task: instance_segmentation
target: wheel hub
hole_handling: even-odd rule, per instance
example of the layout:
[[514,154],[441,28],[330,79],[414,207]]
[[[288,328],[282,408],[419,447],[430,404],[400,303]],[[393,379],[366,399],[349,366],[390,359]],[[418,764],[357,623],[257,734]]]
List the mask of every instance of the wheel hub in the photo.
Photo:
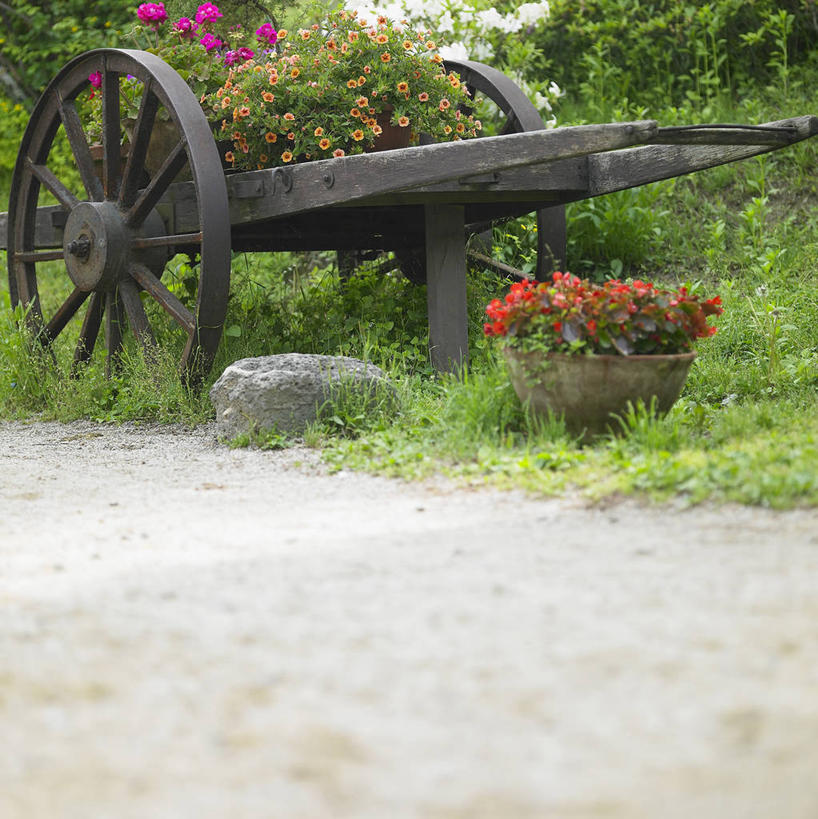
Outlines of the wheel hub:
[[69,214],[64,233],[63,249],[68,274],[75,285],[82,291],[89,291],[110,289],[126,274],[130,243],[130,236],[119,210],[114,202],[81,202]]

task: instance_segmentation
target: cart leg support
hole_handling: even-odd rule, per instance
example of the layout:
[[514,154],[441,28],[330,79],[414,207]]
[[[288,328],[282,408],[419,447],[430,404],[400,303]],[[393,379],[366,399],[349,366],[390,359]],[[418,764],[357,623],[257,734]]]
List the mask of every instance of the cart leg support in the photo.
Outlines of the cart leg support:
[[462,205],[426,205],[425,210],[425,235],[427,278],[427,295],[430,341],[430,353],[433,366],[440,371],[458,372],[468,364],[468,343],[466,297],[466,259],[464,209]]

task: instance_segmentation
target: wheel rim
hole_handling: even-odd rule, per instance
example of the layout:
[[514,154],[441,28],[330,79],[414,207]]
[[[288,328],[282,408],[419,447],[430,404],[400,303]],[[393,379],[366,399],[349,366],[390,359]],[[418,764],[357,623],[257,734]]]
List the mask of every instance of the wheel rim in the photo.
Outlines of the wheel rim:
[[[36,105],[23,138],[14,171],[9,208],[9,273],[12,298],[28,309],[28,322],[42,343],[48,347],[84,308],[73,365],[89,360],[104,322],[107,349],[106,371],[117,365],[126,325],[148,354],[156,350],[156,341],[139,294],[145,291],[188,336],[179,364],[184,380],[192,386],[198,385],[210,369],[219,343],[228,299],[230,263],[230,229],[227,190],[217,147],[198,100],[180,76],[159,58],[146,52],[103,48],[76,57],[55,77]],[[155,208],[186,164],[191,171],[199,230],[181,235],[161,219]],[[194,308],[187,307],[161,281],[161,269],[171,248],[197,248],[201,261]],[[102,110],[102,173],[98,176],[75,101],[90,86],[89,74],[101,74]],[[35,247],[35,224],[41,187],[51,194],[65,213],[62,249]],[[63,259],[72,290],[59,307],[44,316],[38,290],[37,267],[41,262]],[[129,75],[142,83],[142,100],[127,152],[122,151],[120,111],[120,78]],[[149,145],[162,107],[176,128],[177,139],[161,166],[152,174],[145,169]],[[73,190],[48,167],[49,154],[62,127],[83,187]]]
[[[457,72],[468,87],[484,95],[497,105],[507,118],[500,133],[505,134],[545,129],[546,125],[535,106],[514,81],[498,70],[480,63],[472,61],[445,60],[445,69]],[[537,278],[543,278],[547,265],[564,255],[565,233],[565,210],[562,204],[537,211],[538,234],[537,239]],[[547,242],[552,238],[558,249],[551,248]]]

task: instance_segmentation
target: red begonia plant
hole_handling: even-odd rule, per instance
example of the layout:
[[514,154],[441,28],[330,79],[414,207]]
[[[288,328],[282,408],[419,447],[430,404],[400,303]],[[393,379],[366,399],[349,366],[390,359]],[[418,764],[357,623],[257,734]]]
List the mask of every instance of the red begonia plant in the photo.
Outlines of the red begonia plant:
[[695,339],[713,335],[717,329],[707,323],[708,316],[722,314],[720,297],[704,300],[684,286],[674,291],[638,280],[628,283],[613,279],[599,285],[567,273],[555,272],[550,282],[524,281],[513,284],[503,300],[495,299],[485,308],[489,321],[484,326],[485,335],[502,337],[507,344],[524,350],[539,349],[547,352],[637,355],[673,354],[690,351]]

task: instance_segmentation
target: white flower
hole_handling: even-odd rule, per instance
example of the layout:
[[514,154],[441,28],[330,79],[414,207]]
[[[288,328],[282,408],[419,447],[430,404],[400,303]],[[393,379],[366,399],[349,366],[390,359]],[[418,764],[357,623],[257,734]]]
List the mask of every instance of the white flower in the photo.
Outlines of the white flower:
[[551,81],[549,85],[548,90],[550,94],[557,98],[563,96],[564,92],[560,88],[554,81]]
[[445,59],[462,60],[466,60],[470,59],[470,54],[464,43],[460,42],[456,42],[446,46],[442,46],[439,50],[440,55]]
[[494,56],[493,50],[489,42],[484,39],[477,39],[471,45],[471,52],[470,59],[471,59],[481,62],[485,62]]
[[525,3],[518,7],[516,11],[516,16],[522,25],[531,25],[548,18],[550,12],[550,8],[548,2],[540,2],[538,3]]
[[446,9],[440,17],[435,27],[437,32],[454,32],[454,21],[449,11]]
[[533,94],[532,101],[536,108],[541,111],[544,110],[550,113],[552,110],[551,102],[541,93],[538,91]]

